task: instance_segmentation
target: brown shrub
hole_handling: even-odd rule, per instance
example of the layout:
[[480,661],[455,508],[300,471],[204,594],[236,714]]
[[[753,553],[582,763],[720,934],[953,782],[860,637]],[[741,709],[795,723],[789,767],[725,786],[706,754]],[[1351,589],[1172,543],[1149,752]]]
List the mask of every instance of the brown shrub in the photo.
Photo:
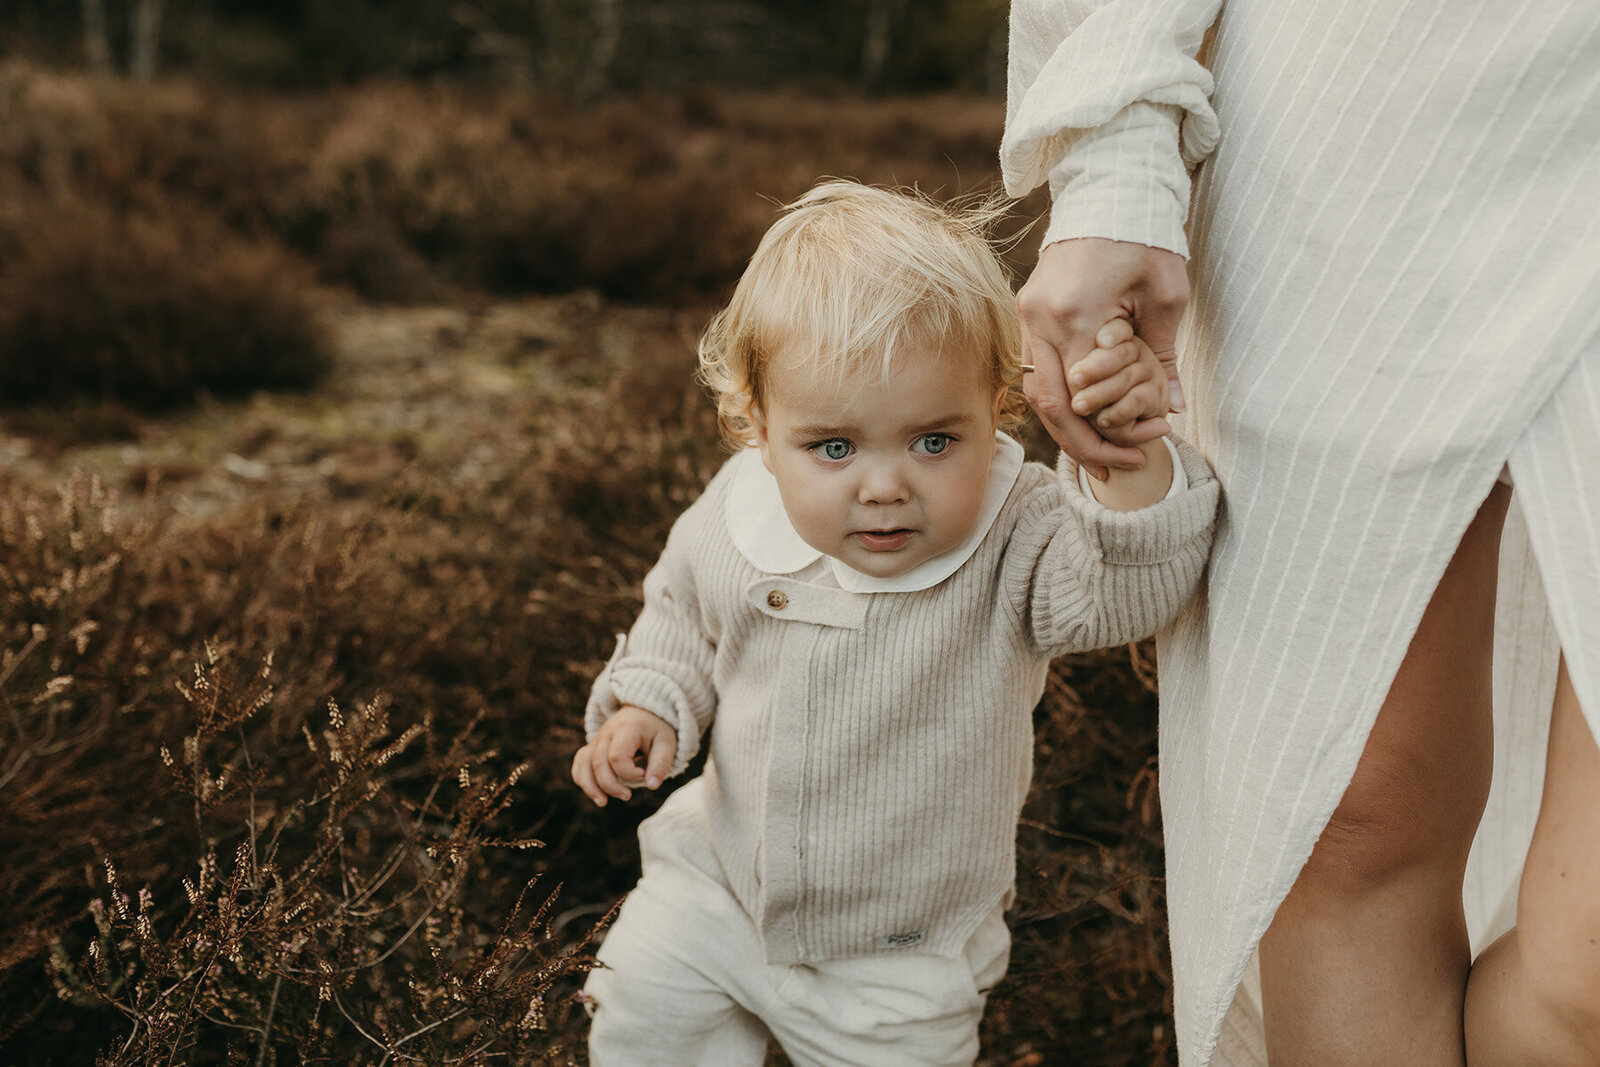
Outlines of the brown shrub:
[[302,268],[271,246],[253,245],[201,216],[186,220],[117,215],[100,206],[61,201],[17,221],[5,235],[6,250],[0,257],[0,395],[8,405],[85,398],[152,411],[192,402],[201,390],[217,396],[238,396],[262,388],[305,388],[321,377],[331,357]]
[[68,194],[118,211],[216,219],[251,239],[278,242],[314,262],[322,278],[382,301],[432,300],[459,290],[511,293],[591,288],[628,300],[679,300],[729,289],[778,203],[796,197],[824,174],[954,194],[995,183],[1000,105],[986,100],[817,100],[785,95],[697,92],[609,99],[587,108],[526,91],[404,84],[368,85],[314,97],[252,95],[177,82],[155,87],[105,86],[16,64],[0,67],[0,185],[12,188],[19,204]]
[[[638,574],[717,453],[708,433],[645,432],[622,417],[629,397],[595,395],[571,420],[502,444],[509,471],[464,482],[440,472],[391,471],[381,491],[345,506],[275,495],[185,521],[157,498],[126,501],[80,478],[53,504],[11,488],[0,495],[0,704],[11,712],[0,724],[0,851],[15,859],[0,869],[0,1060],[121,1063],[270,1055],[366,1064],[393,1047],[430,1061],[509,1055],[515,1063],[560,1059],[583,1031],[572,1000],[589,930],[632,879],[638,811],[586,817],[566,780],[582,699],[609,631],[625,623],[637,591],[618,571]],[[546,850],[489,854],[538,833]],[[577,906],[550,909],[557,879]]]
[[[507,766],[477,724],[481,708],[423,707],[402,674],[403,708],[381,693],[342,710],[329,694],[375,693],[368,672],[386,665],[383,653],[363,663],[376,600],[399,575],[387,554],[403,542],[404,524],[332,523],[271,511],[187,530],[127,522],[110,495],[82,479],[64,489],[57,506],[13,494],[0,502],[0,556],[4,578],[0,700],[9,711],[0,761],[0,849],[13,858],[0,873],[0,1046],[9,1062],[86,1062],[98,1047],[105,1063],[199,1062],[296,1053],[303,1059],[373,1063],[391,1049],[435,1062],[468,1054],[534,1063],[563,1055],[554,1028],[570,1028],[572,978],[586,967],[584,929],[564,931],[528,864],[489,863],[491,851],[538,845],[505,829],[514,786],[530,765]],[[219,643],[193,642],[206,629],[220,633]]]

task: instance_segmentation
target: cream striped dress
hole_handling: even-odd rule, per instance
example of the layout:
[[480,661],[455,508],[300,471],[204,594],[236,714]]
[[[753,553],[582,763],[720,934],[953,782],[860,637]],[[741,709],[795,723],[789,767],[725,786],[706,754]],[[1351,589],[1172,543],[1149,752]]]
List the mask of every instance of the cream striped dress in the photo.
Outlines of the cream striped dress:
[[[1476,949],[1513,921],[1516,884],[1538,806],[1556,658],[1562,648],[1592,729],[1600,725],[1600,3],[1595,0],[1087,0],[1014,0],[1009,120],[1001,158],[1013,194],[1050,180],[1056,199],[1046,240],[1097,235],[1189,252],[1195,291],[1178,347],[1190,410],[1181,429],[1215,464],[1226,500],[1205,596],[1163,637],[1161,767],[1179,1049],[1184,1066],[1264,1064],[1253,951],[1348,783],[1376,714],[1430,595],[1466,525],[1505,466],[1516,486],[1503,544],[1496,642],[1496,781],[1469,867],[1466,903]],[[1215,19],[1208,69],[1190,58]],[[1199,161],[1186,242],[1187,166]]]

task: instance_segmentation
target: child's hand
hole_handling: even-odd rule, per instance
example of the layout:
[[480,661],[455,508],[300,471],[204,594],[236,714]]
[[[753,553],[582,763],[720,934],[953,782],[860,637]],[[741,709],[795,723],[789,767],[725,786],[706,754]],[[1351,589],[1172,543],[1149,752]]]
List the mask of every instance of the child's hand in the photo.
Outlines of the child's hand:
[[658,788],[670,769],[677,749],[677,733],[669,723],[652,713],[632,705],[624,705],[603,724],[593,740],[577,751],[572,768],[573,781],[599,806],[604,806],[608,795],[627,801],[631,796],[631,787]]
[[1106,323],[1096,334],[1097,349],[1068,369],[1068,382],[1074,410],[1102,432],[1138,421],[1158,420],[1161,433],[1171,432],[1165,421],[1170,402],[1168,378],[1163,366],[1145,342],[1134,334],[1132,324],[1124,317]]

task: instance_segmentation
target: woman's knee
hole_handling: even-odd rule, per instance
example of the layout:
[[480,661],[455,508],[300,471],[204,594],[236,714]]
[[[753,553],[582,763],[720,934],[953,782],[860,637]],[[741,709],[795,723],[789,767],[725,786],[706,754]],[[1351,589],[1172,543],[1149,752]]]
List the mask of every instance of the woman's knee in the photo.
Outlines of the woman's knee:
[[1586,940],[1587,954],[1583,959],[1573,960],[1569,951],[1565,965],[1551,959],[1530,967],[1528,996],[1533,1002],[1534,1012],[1559,1036],[1557,1042],[1582,1058],[1573,1062],[1600,1063],[1600,955],[1593,940]]
[[1381,888],[1399,879],[1431,874],[1459,882],[1488,793],[1490,768],[1480,760],[1441,750],[1437,746],[1388,741],[1375,731],[1362,755],[1358,768],[1318,841],[1304,874],[1335,890],[1357,892]]
[[1600,1064],[1600,751],[1585,719],[1563,661],[1553,707],[1543,802],[1519,890],[1517,935],[1526,983],[1536,1011],[1589,1055],[1586,1062]]

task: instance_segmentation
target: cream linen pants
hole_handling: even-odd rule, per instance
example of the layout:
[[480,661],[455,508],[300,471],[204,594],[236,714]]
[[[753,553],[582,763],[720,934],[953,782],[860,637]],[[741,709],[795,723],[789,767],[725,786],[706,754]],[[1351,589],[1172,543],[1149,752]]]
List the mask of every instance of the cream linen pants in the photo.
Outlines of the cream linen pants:
[[597,955],[606,966],[591,973],[586,986],[594,1014],[589,1046],[590,1063],[601,1067],[760,1067],[771,1033],[797,1067],[927,1067],[971,1065],[978,1052],[978,1027],[988,990],[1004,974],[1009,956],[1010,938],[999,907],[983,921],[959,960],[923,953],[842,959],[814,965],[766,965],[756,926],[725,885],[719,865],[694,819],[667,810],[668,823],[655,816],[640,829],[643,876],[620,910]]

